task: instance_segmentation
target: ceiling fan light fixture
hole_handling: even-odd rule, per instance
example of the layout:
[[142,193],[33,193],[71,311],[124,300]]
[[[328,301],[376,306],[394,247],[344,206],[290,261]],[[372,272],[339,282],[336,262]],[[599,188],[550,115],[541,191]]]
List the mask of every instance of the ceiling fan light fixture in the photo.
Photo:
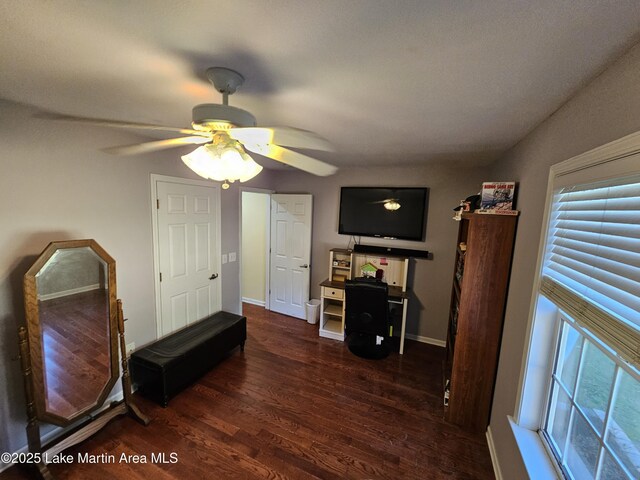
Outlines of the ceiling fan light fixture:
[[394,211],[398,210],[401,206],[397,201],[393,200],[389,200],[384,203],[384,208],[390,211]]
[[244,151],[241,155],[243,158],[244,163],[243,170],[243,174],[239,177],[239,181],[243,182],[247,181],[256,176],[263,170],[263,167],[257,163]]
[[219,155],[219,159],[214,157],[214,161],[220,165],[220,170],[229,181],[234,181],[239,179],[242,175],[244,171],[244,160],[237,149],[230,147],[222,149]]
[[232,183],[237,180],[244,182],[258,175],[262,170],[262,166],[258,165],[244,150],[239,143],[231,139],[226,135],[216,134],[212,143],[201,146],[189,154],[182,156],[182,160],[190,169],[203,178],[224,182],[223,188],[228,188],[228,183]]
[[207,179],[212,178],[211,176],[212,172],[211,157],[207,149],[208,144],[195,149],[194,151],[186,155],[181,156],[182,161],[194,172],[200,176]]

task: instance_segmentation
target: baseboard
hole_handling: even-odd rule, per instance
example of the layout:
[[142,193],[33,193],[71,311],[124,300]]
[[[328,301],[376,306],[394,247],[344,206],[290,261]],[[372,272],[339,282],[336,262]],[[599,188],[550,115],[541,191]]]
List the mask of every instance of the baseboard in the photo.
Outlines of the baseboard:
[[58,298],[76,294],[83,293],[95,290],[100,289],[100,284],[94,284],[85,286],[53,293],[40,295],[38,296],[38,300],[44,301]]
[[486,433],[487,442],[489,450],[494,472],[496,480],[502,480],[502,476],[501,471],[494,444],[490,426],[488,426]]
[[245,297],[242,297],[242,302],[263,307],[265,307],[266,302],[265,301],[257,300]]
[[436,339],[430,337],[422,336],[411,334],[405,334],[405,338],[423,343],[429,344],[444,348],[446,346],[446,342],[442,340]]
[[[86,417],[67,427],[59,427],[55,428],[41,437],[41,443],[45,445],[56,437],[64,433],[65,431],[73,428],[86,419]],[[99,412],[108,408],[112,402],[118,402],[124,399],[123,392],[119,391],[111,396],[106,400],[101,408],[90,414],[95,415]],[[15,465],[12,463],[7,463],[0,461],[0,473]],[[14,452],[9,452],[14,454],[27,453],[28,451],[28,445],[26,445]]]

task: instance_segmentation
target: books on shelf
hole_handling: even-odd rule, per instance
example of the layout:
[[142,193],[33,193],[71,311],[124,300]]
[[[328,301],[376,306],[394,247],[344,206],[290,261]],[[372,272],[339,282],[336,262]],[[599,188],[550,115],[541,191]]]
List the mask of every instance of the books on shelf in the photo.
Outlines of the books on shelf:
[[456,267],[455,276],[459,283],[460,284],[462,283],[462,279],[464,271],[464,267],[465,255],[462,251],[458,258],[456,263]]
[[444,406],[448,406],[449,405],[450,393],[450,381],[448,378],[445,383],[444,394],[443,400],[444,404]]

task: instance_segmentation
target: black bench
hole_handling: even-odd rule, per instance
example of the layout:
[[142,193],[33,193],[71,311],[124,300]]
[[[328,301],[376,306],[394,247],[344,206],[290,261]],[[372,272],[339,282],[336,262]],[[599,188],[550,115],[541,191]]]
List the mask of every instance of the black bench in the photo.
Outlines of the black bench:
[[142,394],[151,398],[166,407],[170,399],[209,370],[238,345],[243,352],[246,338],[246,317],[226,312],[218,312],[211,316],[159,340],[133,353],[130,359],[130,368],[132,379]]

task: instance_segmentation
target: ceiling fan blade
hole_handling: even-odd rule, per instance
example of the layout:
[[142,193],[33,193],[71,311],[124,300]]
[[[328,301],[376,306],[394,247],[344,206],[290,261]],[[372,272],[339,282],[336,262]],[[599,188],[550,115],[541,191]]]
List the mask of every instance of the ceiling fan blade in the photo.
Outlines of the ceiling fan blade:
[[211,138],[193,137],[184,137],[169,139],[148,142],[122,146],[110,147],[102,149],[103,152],[119,155],[132,155],[151,152],[169,148],[172,148],[189,144],[203,144],[211,141]]
[[193,135],[204,136],[209,136],[208,132],[176,127],[171,127],[149,124],[131,122],[127,122],[105,119],[90,118],[61,114],[50,112],[39,112],[33,117],[50,120],[75,122],[98,126],[102,126],[116,128],[133,129],[152,130],[157,131],[176,132]]
[[256,153],[312,174],[319,176],[328,176],[333,174],[337,171],[337,167],[294,151],[273,144],[267,145],[260,145],[244,144],[245,148],[250,151]]
[[242,143],[247,143],[257,145],[281,145],[289,147],[327,151],[333,151],[334,149],[330,142],[317,134],[309,131],[290,127],[275,127],[271,128],[261,127],[248,127],[244,128],[231,128],[228,135]]

